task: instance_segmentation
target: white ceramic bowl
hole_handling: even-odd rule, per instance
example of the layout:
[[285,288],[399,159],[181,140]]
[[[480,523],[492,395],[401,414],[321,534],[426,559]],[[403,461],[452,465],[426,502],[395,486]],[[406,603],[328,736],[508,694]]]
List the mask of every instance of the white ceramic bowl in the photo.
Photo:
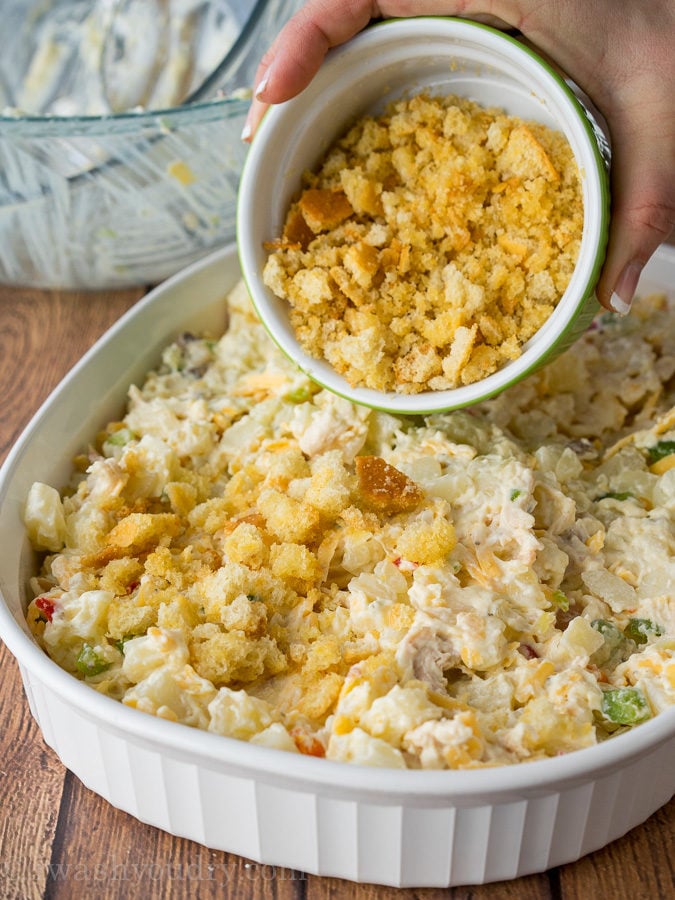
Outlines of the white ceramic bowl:
[[[667,802],[675,791],[675,708],[602,745],[554,758],[507,767],[469,771],[409,771],[376,769],[311,758],[240,742],[147,715],[102,695],[55,665],[34,642],[24,620],[30,578],[37,565],[25,536],[21,514],[28,487],[37,479],[56,485],[67,482],[73,457],[106,422],[122,412],[128,386],[159,361],[162,348],[183,331],[222,330],[225,321],[223,296],[241,275],[234,250],[231,246],[161,285],[113,327],[70,373],[32,420],[0,471],[0,636],[18,661],[30,706],[47,742],[85,785],[125,812],[168,832],[258,861],[327,876],[399,886],[447,886],[509,879],[571,862],[623,835]],[[644,272],[642,284],[647,290],[675,286],[675,249],[661,250]]]
[[[373,26],[330,54],[310,85],[297,97],[268,111],[256,134],[242,172],[237,213],[237,237],[243,274],[261,319],[278,346],[312,378],[334,392],[364,405],[394,412],[422,413],[460,408],[495,394],[569,346],[586,328],[598,307],[594,292],[606,246],[609,212],[608,166],[609,147],[601,129],[571,87],[539,57],[521,43],[494,29],[465,20],[425,17],[387,21]],[[581,173],[584,209],[584,226],[579,258],[569,285],[552,316],[525,346],[521,357],[479,382],[448,391],[430,391],[409,395],[353,387],[325,361],[312,357],[301,348],[288,319],[288,305],[263,285],[262,272],[267,255],[263,243],[279,238],[291,200],[299,193],[303,171],[315,169],[332,143],[359,115],[379,113],[393,98],[423,90],[465,96],[487,106],[495,106],[521,118],[539,121],[564,132],[571,145]]]

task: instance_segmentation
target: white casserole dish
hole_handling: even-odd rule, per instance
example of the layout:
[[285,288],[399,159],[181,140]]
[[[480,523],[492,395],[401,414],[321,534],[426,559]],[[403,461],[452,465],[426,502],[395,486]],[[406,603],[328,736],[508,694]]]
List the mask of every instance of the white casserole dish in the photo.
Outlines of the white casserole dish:
[[[149,716],[101,695],[56,666],[35,644],[24,621],[28,579],[37,563],[24,534],[21,513],[28,488],[37,479],[59,486],[67,481],[73,456],[106,421],[122,412],[127,387],[160,360],[160,350],[183,330],[221,330],[226,317],[222,298],[240,276],[235,248],[230,246],[164,283],[126,315],[88,353],[41,408],[14,447],[0,473],[0,634],[18,661],[30,707],[48,744],[85,785],[122,810],[170,833],[267,864],[289,867],[315,874],[397,886],[451,886],[509,879],[571,862],[623,835],[666,803],[675,792],[675,708],[611,741],[561,757],[502,768],[451,772],[383,770],[336,763],[255,746]],[[640,291],[675,288],[675,248],[659,250],[643,275]]]

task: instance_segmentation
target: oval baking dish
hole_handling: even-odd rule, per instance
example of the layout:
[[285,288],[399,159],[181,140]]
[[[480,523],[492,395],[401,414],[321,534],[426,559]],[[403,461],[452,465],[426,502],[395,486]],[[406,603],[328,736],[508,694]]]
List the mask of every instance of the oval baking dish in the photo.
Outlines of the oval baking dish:
[[[225,323],[224,295],[241,276],[235,250],[232,245],[167,281],[129,312],[94,346],[41,408],[14,447],[0,473],[0,635],[18,661],[30,707],[48,743],[85,785],[124,811],[165,831],[264,863],[358,881],[400,886],[447,886],[509,879],[571,862],[623,835],[668,801],[675,790],[675,708],[615,739],[564,756],[512,766],[466,771],[399,771],[342,764],[250,745],[147,715],[103,696],[56,666],[33,641],[24,619],[29,579],[37,566],[22,524],[22,509],[30,485],[38,479],[59,486],[67,481],[72,459],[103,423],[121,412],[128,387],[159,362],[162,347],[186,330],[222,330]],[[649,289],[675,284],[675,250],[660,250],[645,272],[643,283]]]

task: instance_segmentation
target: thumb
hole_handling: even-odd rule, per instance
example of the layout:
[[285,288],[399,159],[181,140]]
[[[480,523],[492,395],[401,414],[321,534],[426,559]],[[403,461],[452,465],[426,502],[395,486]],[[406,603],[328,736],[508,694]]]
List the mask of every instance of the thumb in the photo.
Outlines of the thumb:
[[642,269],[659,245],[669,238],[675,226],[675,184],[672,174],[675,163],[675,124],[671,110],[665,106],[658,110],[651,103],[645,110],[644,101],[638,113],[637,107],[618,109],[611,115],[614,152],[612,164],[612,215],[607,254],[596,290],[599,301],[606,308],[625,316],[629,311]]

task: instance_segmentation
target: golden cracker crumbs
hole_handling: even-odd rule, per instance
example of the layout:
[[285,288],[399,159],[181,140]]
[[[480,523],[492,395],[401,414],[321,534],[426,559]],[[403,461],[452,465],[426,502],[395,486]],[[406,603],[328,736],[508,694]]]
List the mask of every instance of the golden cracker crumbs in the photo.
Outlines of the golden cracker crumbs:
[[289,210],[282,238],[267,246],[270,252],[264,271],[265,285],[291,305],[290,318],[301,345],[312,355],[326,359],[351,385],[407,393],[449,389],[480,380],[519,356],[523,346],[550,316],[569,283],[579,250],[584,219],[579,174],[570,146],[562,133],[480,106],[464,98],[419,96],[395,102],[381,118],[363,117],[332,147],[317,173],[305,173],[303,192]]

